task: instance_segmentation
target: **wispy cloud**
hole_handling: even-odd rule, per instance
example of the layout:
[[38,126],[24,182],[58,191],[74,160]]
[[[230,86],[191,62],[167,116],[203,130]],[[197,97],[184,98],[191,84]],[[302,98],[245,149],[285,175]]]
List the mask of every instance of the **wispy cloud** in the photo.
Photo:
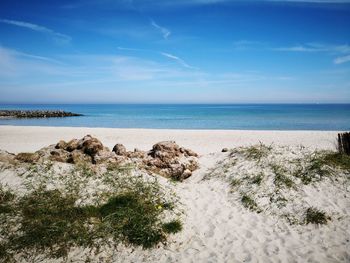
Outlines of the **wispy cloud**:
[[57,32],[53,30],[43,26],[27,22],[21,21],[4,19],[0,19],[0,22],[3,23],[20,27],[28,29],[46,34],[51,36],[55,38],[53,39],[63,42],[70,42],[72,38],[70,36],[60,33]]
[[350,55],[346,55],[346,56],[339,57],[334,60],[334,63],[337,64],[344,64],[342,63],[350,62]]
[[316,43],[307,43],[309,44],[290,46],[284,47],[270,48],[275,51],[297,52],[319,52],[338,53],[350,53],[350,46],[346,44],[342,45],[335,45]]
[[151,20],[151,25],[159,31],[160,31],[160,32],[162,35],[164,39],[168,39],[169,35],[170,37],[171,31],[166,28],[159,25],[153,20]]
[[188,64],[182,59],[174,55],[168,53],[162,52],[159,53],[164,56],[173,60],[174,60],[179,63],[184,67],[192,69],[198,69],[194,67],[193,67]]
[[310,44],[302,45],[286,47],[275,48],[271,49],[276,51],[295,52],[319,52],[328,53],[332,55],[336,55],[340,57],[338,57],[333,60],[334,65],[335,64],[342,64],[350,61],[350,46],[346,44],[344,45],[330,45],[324,44],[312,43]]
[[132,48],[122,47],[118,47],[118,50],[124,51],[141,52],[149,52],[158,54],[163,56],[167,58],[175,61],[181,65],[183,67],[190,69],[199,69],[197,68],[192,66],[185,62],[185,60],[177,56],[166,52],[162,52],[153,50],[144,49]]

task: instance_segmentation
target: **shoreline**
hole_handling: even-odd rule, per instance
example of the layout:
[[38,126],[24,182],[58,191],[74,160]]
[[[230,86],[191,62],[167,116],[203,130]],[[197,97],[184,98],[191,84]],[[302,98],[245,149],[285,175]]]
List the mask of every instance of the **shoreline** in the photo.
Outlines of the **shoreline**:
[[160,141],[172,140],[201,154],[208,154],[214,152],[219,152],[224,148],[233,148],[239,146],[245,146],[259,143],[296,146],[301,145],[315,149],[335,149],[337,134],[342,131],[313,131],[291,130],[287,131],[277,130],[194,130],[172,129],[148,129],[126,128],[106,128],[72,127],[36,126],[9,126],[0,126],[0,149],[15,153],[35,151],[48,145],[56,143],[60,140],[69,140],[75,138],[80,138],[88,134],[90,134],[101,140],[107,147],[112,148],[117,143],[123,143],[129,151],[137,148],[144,150],[150,149],[152,145]]

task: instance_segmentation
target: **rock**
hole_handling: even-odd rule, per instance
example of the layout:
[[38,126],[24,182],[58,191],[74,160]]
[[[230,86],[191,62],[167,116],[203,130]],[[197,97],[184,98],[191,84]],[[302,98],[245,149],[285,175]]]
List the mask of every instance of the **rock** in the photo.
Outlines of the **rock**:
[[70,156],[68,152],[62,149],[57,149],[50,151],[50,155],[49,158],[51,161],[64,162],[68,162]]
[[55,148],[58,149],[66,149],[67,148],[67,144],[64,140],[60,140],[56,145]]
[[163,141],[153,145],[151,152],[150,150],[150,155],[155,158],[162,156],[167,158],[171,158],[180,156],[181,153],[180,148],[174,141]]
[[116,153],[114,154],[121,156],[125,156],[127,152],[125,146],[122,144],[116,144],[113,148],[113,150],[112,151]]
[[115,152],[113,152],[106,150],[101,150],[103,151],[99,151],[93,158],[93,163],[98,164],[104,163],[107,162],[117,162],[121,159],[117,159],[117,156]]
[[30,163],[34,163],[38,161],[40,157],[39,154],[35,153],[20,153],[16,155],[15,159],[20,161],[23,162]]
[[179,163],[175,163],[173,164],[172,164],[168,166],[169,174],[169,175],[171,178],[181,180],[181,178],[185,169],[184,166]]
[[[85,139],[82,145],[82,151],[87,154],[93,157],[95,155],[100,151],[104,149],[103,145],[98,139],[91,137]],[[85,138],[84,136],[83,140]]]
[[80,114],[69,112],[62,111],[58,110],[59,111],[47,110],[0,110],[0,117],[15,118],[41,118],[62,117],[82,116],[84,115]]
[[223,147],[222,152],[228,152],[228,148],[224,148]]
[[187,169],[191,171],[194,171],[199,168],[199,164],[198,164],[197,160],[193,159],[186,160],[188,161],[184,164],[186,168]]
[[8,163],[12,163],[15,162],[15,156],[16,158],[15,154],[10,153],[6,151],[0,150],[0,162]]
[[75,151],[71,152],[67,160],[68,163],[80,164],[87,163],[91,163],[93,162],[92,157],[88,155],[83,153],[82,151],[78,150],[73,150]]
[[160,173],[167,177],[170,177],[177,180],[182,180],[190,176],[194,170],[198,168],[198,164],[195,159],[198,155],[191,150],[181,147],[181,148],[173,141],[164,141],[153,145],[152,150],[148,153],[148,157],[143,159],[143,161],[149,170],[152,170]]
[[182,180],[186,179],[192,175],[192,171],[188,170],[190,169],[185,169],[182,174],[182,179],[181,177]]
[[71,152],[77,149],[79,145],[79,141],[77,139],[73,139],[67,143],[65,148],[64,149],[69,152]]
[[198,154],[193,151],[189,149],[185,149],[184,152],[185,156],[188,157],[198,157]]

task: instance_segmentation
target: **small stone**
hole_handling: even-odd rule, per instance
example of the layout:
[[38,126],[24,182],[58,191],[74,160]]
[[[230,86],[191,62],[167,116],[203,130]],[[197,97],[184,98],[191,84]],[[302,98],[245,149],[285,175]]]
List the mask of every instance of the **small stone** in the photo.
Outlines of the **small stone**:
[[222,152],[228,152],[228,148],[224,148],[223,147]]

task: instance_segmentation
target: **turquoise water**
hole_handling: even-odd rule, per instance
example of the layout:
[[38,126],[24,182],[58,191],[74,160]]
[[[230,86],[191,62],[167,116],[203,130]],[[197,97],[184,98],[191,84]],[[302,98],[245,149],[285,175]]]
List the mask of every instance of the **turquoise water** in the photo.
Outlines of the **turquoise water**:
[[80,117],[37,119],[0,119],[0,125],[60,126],[81,127],[105,127],[128,128],[157,128],[180,129],[234,129],[257,130],[350,130],[350,104],[245,104],[223,105],[90,105],[52,105],[17,105],[0,105],[0,109],[41,109],[64,110],[84,114],[85,116]]

